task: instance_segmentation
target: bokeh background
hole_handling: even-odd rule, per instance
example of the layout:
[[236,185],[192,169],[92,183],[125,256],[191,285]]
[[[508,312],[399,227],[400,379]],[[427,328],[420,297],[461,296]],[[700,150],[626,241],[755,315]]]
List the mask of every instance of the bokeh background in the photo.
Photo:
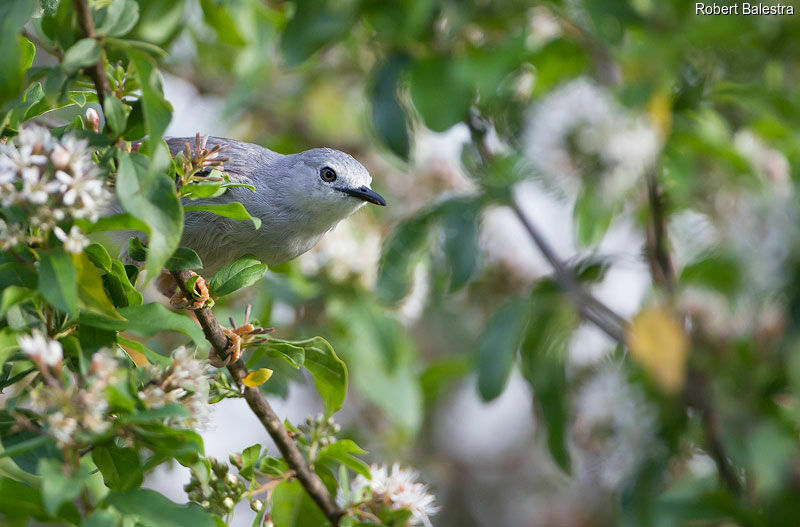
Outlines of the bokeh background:
[[[349,396],[336,421],[376,460],[418,467],[443,509],[432,520],[439,526],[797,525],[800,463],[797,435],[800,368],[797,351],[798,264],[795,183],[798,163],[800,25],[798,15],[699,16],[694,2],[641,0],[489,1],[406,0],[394,1],[138,0],[140,17],[130,37],[159,46],[165,96],[175,109],[166,135],[213,134],[261,144],[284,154],[326,145],[349,152],[368,168],[388,208],[365,207],[296,261],[271,269],[264,280],[216,306],[217,319],[242,318],[245,305],[280,338],[326,337],[346,363],[351,376]],[[519,214],[529,219],[588,291],[631,324],[624,331],[636,350],[630,351],[581,316],[553,278],[553,268],[524,227]],[[205,436],[207,454],[221,458],[267,438],[241,399],[216,404]],[[298,422],[321,409],[315,392],[285,363],[263,361],[275,374],[265,386],[280,414]],[[146,484],[182,503],[188,470],[159,467]],[[233,525],[249,525],[253,514],[245,505],[238,509]],[[166,352],[180,342],[162,338],[147,345]],[[68,120],[68,113],[42,116],[42,120]]]

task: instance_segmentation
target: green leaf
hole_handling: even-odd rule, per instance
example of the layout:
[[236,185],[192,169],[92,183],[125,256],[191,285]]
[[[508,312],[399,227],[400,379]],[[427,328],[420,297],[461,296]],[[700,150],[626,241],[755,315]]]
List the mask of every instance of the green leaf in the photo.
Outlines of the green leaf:
[[192,321],[189,317],[169,311],[166,307],[158,303],[151,303],[143,305],[118,309],[121,315],[128,319],[128,330],[145,337],[152,336],[162,331],[167,330],[177,331],[190,337],[198,347],[206,347],[206,342],[201,328]]
[[258,467],[258,471],[272,478],[281,478],[289,469],[288,465],[284,459],[267,456],[263,456],[259,462]]
[[26,23],[34,10],[35,4],[29,0],[7,0],[0,3],[0,49],[4,50],[0,56],[0,108],[7,102],[15,99],[23,88],[23,83],[25,70],[29,68],[35,49],[32,43],[18,34],[20,30]]
[[484,331],[477,348],[478,389],[483,400],[489,401],[500,395],[504,389],[511,371],[521,339],[528,312],[528,301],[517,298],[509,301],[499,308],[492,317]]
[[105,501],[116,508],[122,514],[136,517],[140,523],[147,527],[217,527],[212,517],[195,504],[178,505],[157,492],[149,489],[137,489],[124,492],[112,492],[106,497]]
[[53,440],[50,437],[45,435],[37,435],[27,440],[16,443],[0,451],[0,458],[9,457],[13,457],[37,448]]
[[65,467],[62,462],[52,459],[41,459],[39,465],[39,474],[42,478],[42,502],[48,514],[55,515],[63,503],[71,501],[79,496],[90,475],[88,469],[82,465],[69,474],[64,473],[74,469]]
[[143,354],[150,363],[166,368],[170,366],[172,362],[171,358],[163,355],[161,355],[150,349],[140,342],[123,338],[117,335],[118,345],[128,347]]
[[239,471],[243,478],[249,479],[254,476],[253,471],[259,459],[259,456],[262,448],[260,444],[254,444],[244,449],[241,455],[242,463],[242,467]]
[[699,285],[707,287],[727,295],[732,295],[739,291],[742,282],[741,271],[736,258],[731,255],[719,254],[714,254],[688,265],[681,271],[679,280],[682,285]]
[[216,215],[232,219],[241,220],[248,220],[252,221],[255,229],[258,230],[262,224],[259,218],[251,216],[243,205],[239,202],[227,202],[229,203],[216,204],[194,205],[184,205],[184,212],[199,211],[203,211],[212,213]]
[[128,116],[130,113],[130,107],[111,93],[106,93],[105,95],[103,108],[106,121],[108,125],[115,137],[121,136],[126,129]]
[[428,215],[422,215],[406,221],[397,226],[389,239],[385,244],[379,267],[379,273],[376,288],[376,295],[381,302],[388,304],[394,304],[403,299],[411,288],[411,276],[413,267],[421,250],[427,242],[430,221]]
[[85,233],[90,233],[104,231],[129,230],[136,230],[146,232],[148,228],[146,223],[140,220],[131,214],[127,213],[121,213],[110,216],[99,218],[97,222],[91,223],[86,220],[76,220],[76,224],[80,226]]
[[92,243],[83,251],[88,257],[92,264],[94,264],[96,268],[107,272],[111,270],[112,265],[112,261],[110,256],[106,250],[102,245],[96,243]]
[[109,6],[102,13],[105,15],[96,30],[97,35],[110,36],[121,36],[129,32],[137,23],[139,16],[139,5],[133,0],[112,0]]
[[118,527],[121,521],[119,513],[112,509],[96,509],[88,518],[81,523],[81,527]]
[[112,441],[102,445],[96,445],[92,451],[92,459],[100,471],[106,486],[110,489],[116,491],[124,491],[139,487],[143,480],[143,472],[139,456],[135,449],[128,447],[118,447]]
[[592,247],[601,241],[608,229],[618,210],[618,206],[606,202],[598,198],[597,192],[593,189],[587,188],[581,194],[575,204],[573,211],[577,240],[581,247]]
[[112,324],[117,323],[124,323],[125,319],[119,315],[111,301],[106,294],[103,285],[103,281],[97,269],[86,254],[80,253],[71,257],[77,274],[79,303],[82,311],[86,311],[101,318],[105,319]]
[[370,94],[373,124],[380,138],[389,148],[393,152],[403,160],[407,160],[409,155],[409,135],[405,111],[401,106],[398,100],[398,93],[409,58],[404,55],[393,55],[384,62],[375,72]]
[[297,480],[283,481],[277,485],[273,491],[271,517],[275,527],[294,527],[317,526],[322,527],[330,524],[319,508]]
[[457,63],[450,57],[433,57],[415,62],[410,69],[410,89],[411,97],[415,106],[419,111],[428,127],[437,132],[443,132],[454,125],[467,119],[469,115],[469,109],[473,99],[473,88],[468,80],[460,77]]
[[24,303],[36,297],[37,293],[33,289],[12,285],[5,288],[0,296],[0,318],[2,318],[10,307],[19,304]]
[[141,293],[137,291],[129,279],[124,266],[119,260],[113,260],[110,272],[103,276],[103,284],[110,298],[117,308],[142,305],[143,297]]
[[321,337],[315,337],[307,340],[290,342],[295,346],[302,347],[305,352],[305,359],[303,366],[311,373],[313,381],[322,399],[324,410],[324,415],[328,417],[341,408],[345,398],[347,389],[347,369],[344,362],[337,356],[329,343]]
[[542,414],[542,420],[547,428],[547,442],[550,453],[561,468],[568,472],[570,468],[570,458],[567,443],[567,429],[569,422],[569,406],[564,394],[568,391],[565,366],[566,351],[571,336],[579,321],[572,305],[562,294],[558,285],[549,279],[538,283],[531,296],[529,321],[521,348],[521,371],[532,387],[537,405]]
[[345,36],[352,26],[355,14],[351,10],[351,4],[346,2],[338,3],[321,0],[307,0],[296,4],[294,15],[281,33],[280,48],[287,66],[294,66],[303,62],[320,49],[326,45]]
[[446,211],[442,219],[442,225],[444,232],[444,251],[447,257],[450,268],[450,291],[454,292],[462,288],[475,273],[478,266],[478,256],[479,252],[477,246],[478,233],[477,214],[479,209],[474,202],[462,207],[453,207]]
[[77,272],[69,256],[61,251],[50,250],[41,254],[38,290],[46,300],[59,310],[72,314],[76,314],[78,303],[78,295]]
[[305,352],[304,348],[295,345],[291,342],[279,339],[272,338],[263,346],[269,355],[283,358],[293,366],[293,367],[298,368],[302,366],[305,360]]
[[0,477],[0,510],[5,515],[12,518],[23,518],[28,521],[20,525],[26,525],[31,517],[40,520],[46,520],[48,515],[45,512],[42,506],[42,497],[38,489],[6,477]]
[[180,189],[181,196],[191,199],[198,199],[218,196],[222,189],[222,183],[215,182],[213,183],[192,183],[187,185],[183,185]]
[[338,462],[348,467],[357,473],[362,475],[366,478],[371,479],[369,466],[362,460],[354,456],[368,453],[358,446],[353,440],[345,439],[336,442],[321,450],[319,454],[320,460],[324,462],[330,460]]
[[258,259],[251,255],[245,255],[232,262],[224,266],[212,277],[208,284],[210,294],[217,297],[223,296],[253,284],[262,278],[266,272],[267,266],[261,263]]
[[166,269],[171,270],[200,269],[203,267],[202,262],[200,258],[195,251],[189,248],[179,247],[167,261],[165,265]]
[[102,46],[98,40],[91,38],[85,38],[78,41],[68,49],[66,51],[62,60],[62,67],[69,73],[74,72],[80,68],[93,64],[100,58],[100,54],[102,50]]
[[172,107],[164,97],[159,73],[155,61],[147,55],[134,49],[128,49],[128,54],[139,76],[142,94],[141,99],[144,116],[145,129],[151,145],[160,140],[171,119]]
[[212,0],[201,0],[201,5],[204,15],[204,19],[215,31],[220,42],[238,47],[245,46],[247,42],[239,30],[239,26],[232,16],[230,7],[219,4]]
[[125,416],[121,419],[126,423],[137,424],[158,423],[171,418],[186,418],[191,417],[191,414],[185,406],[179,403],[169,403],[160,407],[137,412],[133,414]]
[[149,244],[146,267],[148,274],[148,280],[158,275],[164,264],[179,246],[183,225],[183,212],[172,181],[165,173],[159,171],[153,174],[148,174],[144,167],[134,165],[134,157],[118,151],[119,167],[116,184],[116,192],[120,203],[125,210],[146,224],[148,228]]

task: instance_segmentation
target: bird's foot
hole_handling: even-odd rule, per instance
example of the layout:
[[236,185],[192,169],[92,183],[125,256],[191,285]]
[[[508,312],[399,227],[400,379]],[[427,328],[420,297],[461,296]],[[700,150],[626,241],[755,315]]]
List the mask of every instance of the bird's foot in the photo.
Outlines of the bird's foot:
[[190,270],[192,277],[187,283],[187,287],[191,292],[191,298],[187,298],[183,291],[179,290],[174,293],[170,299],[170,305],[176,308],[190,309],[195,310],[205,308],[210,301],[209,289],[205,281],[202,276],[198,275]]
[[245,313],[244,323],[238,327],[232,318],[229,319],[231,326],[230,328],[222,327],[223,332],[228,336],[230,343],[226,350],[227,354],[224,360],[212,359],[211,364],[216,367],[223,367],[230,363],[238,360],[241,356],[243,348],[250,346],[256,346],[267,341],[265,334],[272,332],[275,328],[263,328],[257,327],[248,321],[252,306],[248,303]]

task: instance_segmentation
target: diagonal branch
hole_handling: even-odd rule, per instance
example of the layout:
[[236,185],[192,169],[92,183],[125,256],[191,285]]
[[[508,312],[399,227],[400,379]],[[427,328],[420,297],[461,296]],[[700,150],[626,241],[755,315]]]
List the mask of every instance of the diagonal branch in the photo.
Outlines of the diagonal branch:
[[[328,519],[335,527],[344,513],[337,505],[320,478],[309,466],[281,421],[261,392],[257,388],[245,386],[242,381],[248,372],[241,359],[228,364],[227,368],[237,384],[243,391],[244,397],[248,405],[272,438],[288,464],[294,471],[300,482]],[[211,343],[214,352],[222,362],[228,358],[229,341],[210,309],[202,308],[194,311],[207,340]],[[187,288],[187,282],[191,277],[190,271],[170,271],[187,299],[192,297],[191,293]]]
[[[110,86],[106,75],[102,54],[95,64],[86,68],[85,71],[93,80],[97,94],[99,105],[104,108],[105,93],[110,92]],[[86,0],[73,0],[79,25],[85,38],[95,39],[97,37],[93,20]]]

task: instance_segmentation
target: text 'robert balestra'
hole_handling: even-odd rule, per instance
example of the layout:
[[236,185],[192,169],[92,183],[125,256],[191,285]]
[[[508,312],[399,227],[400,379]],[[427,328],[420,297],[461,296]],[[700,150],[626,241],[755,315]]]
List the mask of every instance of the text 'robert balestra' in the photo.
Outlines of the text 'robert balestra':
[[698,2],[695,7],[695,15],[794,15],[794,7],[791,5],[786,5],[778,3],[773,5],[760,3],[756,4],[746,3],[725,5],[721,5],[716,3],[709,4]]

